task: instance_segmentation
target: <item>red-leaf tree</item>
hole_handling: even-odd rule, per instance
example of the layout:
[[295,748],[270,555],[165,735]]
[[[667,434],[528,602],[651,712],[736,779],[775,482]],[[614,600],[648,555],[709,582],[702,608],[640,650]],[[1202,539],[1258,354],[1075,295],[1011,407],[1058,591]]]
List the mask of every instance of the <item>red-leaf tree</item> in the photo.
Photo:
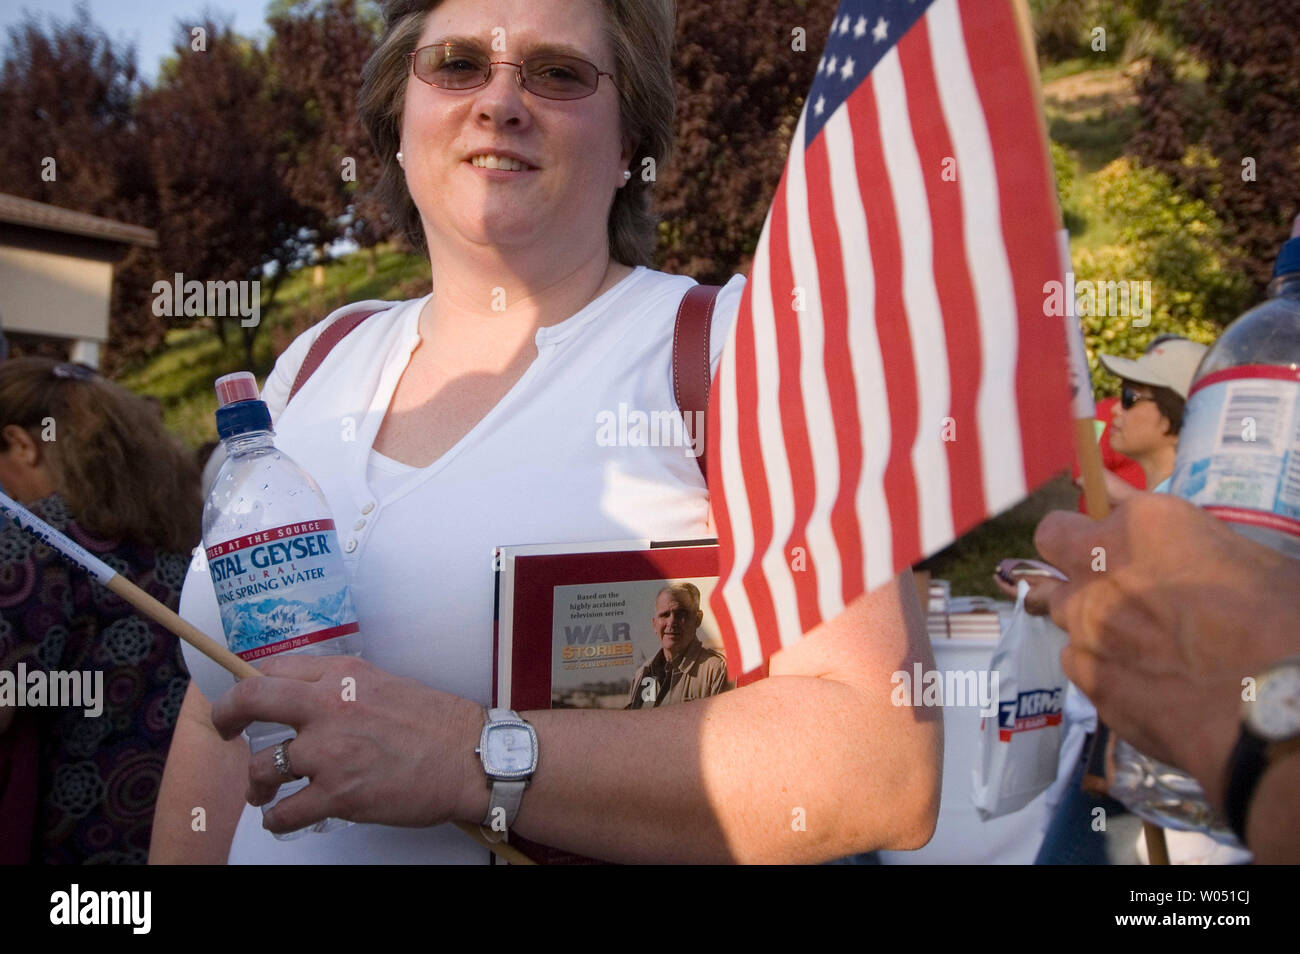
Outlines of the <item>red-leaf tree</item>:
[[831,0],[802,3],[773,0],[684,0],[678,4],[677,42],[674,65],[677,98],[676,155],[665,170],[658,170],[657,208],[661,218],[658,252],[661,267],[709,282],[724,282],[736,271],[747,271],[785,162],[788,148],[837,5]]

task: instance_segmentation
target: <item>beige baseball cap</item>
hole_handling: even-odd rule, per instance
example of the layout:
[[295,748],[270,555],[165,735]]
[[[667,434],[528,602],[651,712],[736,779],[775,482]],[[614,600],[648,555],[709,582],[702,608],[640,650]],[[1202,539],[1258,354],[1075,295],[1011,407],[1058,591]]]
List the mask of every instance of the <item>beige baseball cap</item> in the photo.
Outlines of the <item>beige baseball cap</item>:
[[1155,387],[1169,388],[1186,400],[1198,367],[1208,349],[1205,345],[1186,339],[1171,339],[1160,343],[1141,357],[1135,360],[1104,354],[1099,355],[1100,362],[1109,372],[1123,379]]

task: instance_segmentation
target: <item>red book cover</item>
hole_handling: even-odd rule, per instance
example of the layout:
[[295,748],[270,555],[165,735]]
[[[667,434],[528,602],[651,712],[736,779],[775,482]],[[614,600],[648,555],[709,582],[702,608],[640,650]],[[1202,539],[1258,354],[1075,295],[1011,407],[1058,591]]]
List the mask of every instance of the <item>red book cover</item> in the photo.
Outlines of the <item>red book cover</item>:
[[[498,547],[493,705],[519,711],[564,708],[642,709],[689,702],[727,689],[722,642],[707,604],[718,574],[718,550],[715,539],[657,544],[642,541],[602,544]],[[602,862],[532,842],[512,832],[508,841],[541,864],[598,864]]]

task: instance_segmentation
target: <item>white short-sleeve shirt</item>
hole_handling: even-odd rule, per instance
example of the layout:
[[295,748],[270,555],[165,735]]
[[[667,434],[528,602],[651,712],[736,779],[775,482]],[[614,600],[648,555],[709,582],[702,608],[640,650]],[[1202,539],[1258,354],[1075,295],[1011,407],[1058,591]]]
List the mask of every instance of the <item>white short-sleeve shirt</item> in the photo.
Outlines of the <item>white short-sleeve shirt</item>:
[[[707,536],[708,494],[691,446],[626,446],[640,435],[627,428],[625,446],[610,445],[611,423],[622,411],[676,412],[671,380],[671,348],[676,310],[693,280],[639,268],[571,317],[536,332],[538,356],[505,397],[464,437],[429,467],[413,468],[375,454],[371,447],[401,375],[419,339],[417,321],[426,299],[401,302],[367,319],[333,350],[287,407],[288,392],[309,347],[333,316],[298,337],[280,358],[262,390],[275,422],[277,446],[314,476],[331,506],[361,625],[364,657],[381,668],[484,704],[491,702],[494,546],[530,543],[592,542],[620,539],[691,539]],[[231,863],[484,863],[488,853],[450,825],[418,829],[365,825],[280,843],[262,829],[260,809],[245,806],[232,846]],[[214,637],[223,636],[215,596],[207,575],[191,567],[181,598],[180,615]],[[715,370],[739,304],[744,279],[737,275],[720,291],[712,325],[710,357]],[[186,646],[186,659],[198,688],[212,700],[234,684],[226,672]]]

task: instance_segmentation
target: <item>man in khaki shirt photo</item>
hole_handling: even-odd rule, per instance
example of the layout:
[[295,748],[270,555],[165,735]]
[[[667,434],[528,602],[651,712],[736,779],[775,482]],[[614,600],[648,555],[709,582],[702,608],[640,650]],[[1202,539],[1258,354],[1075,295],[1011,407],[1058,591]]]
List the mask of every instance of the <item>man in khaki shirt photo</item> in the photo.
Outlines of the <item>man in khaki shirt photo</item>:
[[659,652],[639,668],[633,678],[626,709],[652,708],[708,697],[728,689],[726,660],[722,654],[702,646],[696,634],[703,619],[699,589],[692,583],[667,585],[658,593],[652,623],[661,645]]

